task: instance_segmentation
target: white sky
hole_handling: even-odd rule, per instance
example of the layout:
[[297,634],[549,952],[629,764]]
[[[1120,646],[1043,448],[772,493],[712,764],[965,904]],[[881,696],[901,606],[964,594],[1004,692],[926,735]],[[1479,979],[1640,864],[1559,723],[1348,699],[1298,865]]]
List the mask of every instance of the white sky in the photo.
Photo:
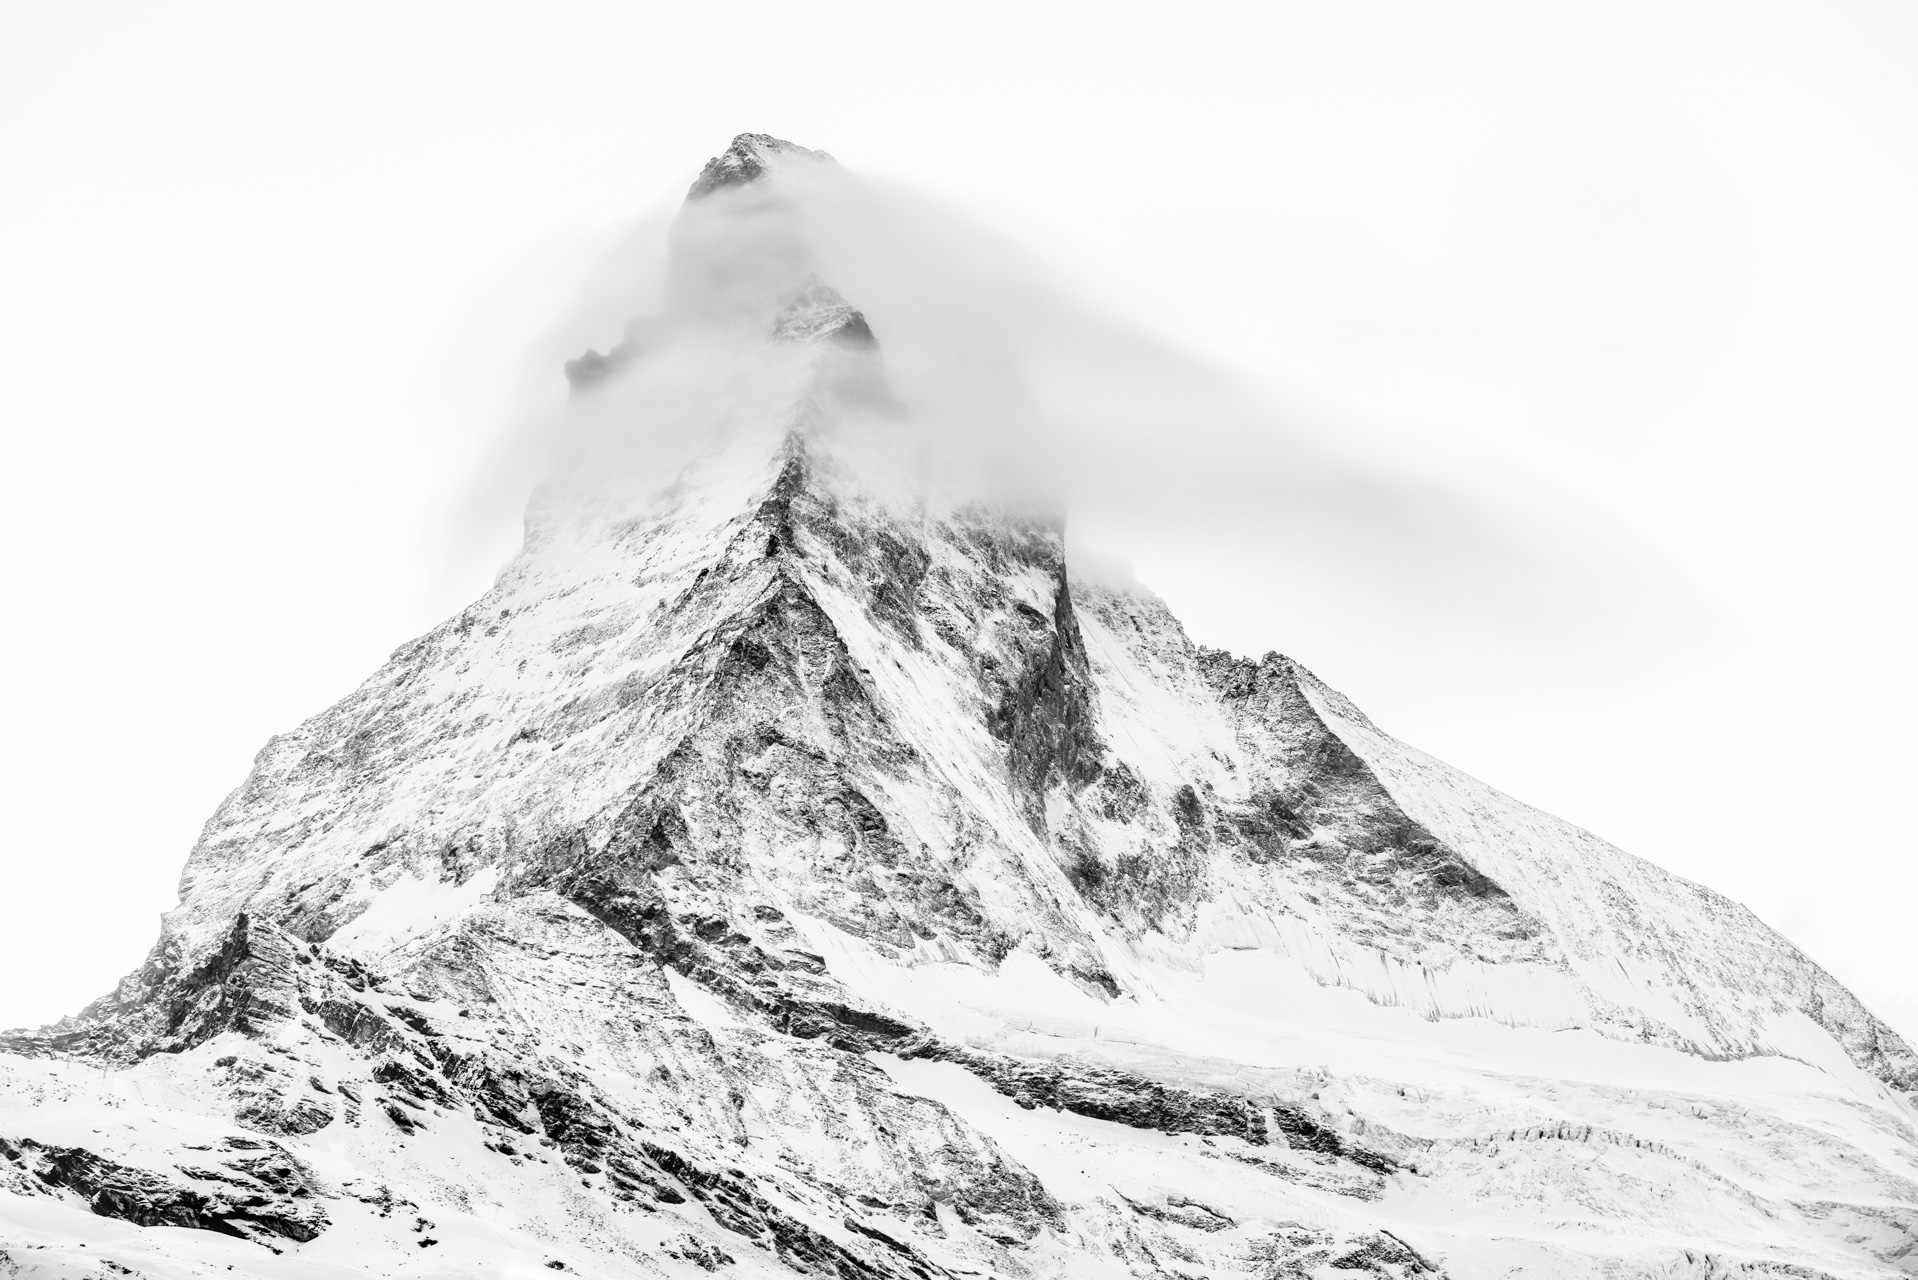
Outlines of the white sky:
[[1688,580],[1713,621],[1647,660],[1523,638],[1460,645],[1209,570],[1204,547],[1123,548],[1203,641],[1299,656],[1395,733],[1515,794],[1747,902],[1918,1041],[1918,943],[1907,923],[1918,875],[1907,809],[1918,755],[1911,655],[1918,512],[1911,499],[1918,298],[1918,9],[1906,4],[846,4],[102,4],[0,0],[0,426],[5,432],[7,615],[0,633],[0,1026],[47,1021],[102,993],[146,953],[197,830],[267,738],[344,695],[394,648],[478,594],[513,537],[459,518],[506,415],[534,374],[557,385],[551,326],[607,240],[742,130],[767,131],[946,195],[1048,256],[1114,309],[1215,360],[1306,393],[1403,446],[1523,475],[1608,515]]

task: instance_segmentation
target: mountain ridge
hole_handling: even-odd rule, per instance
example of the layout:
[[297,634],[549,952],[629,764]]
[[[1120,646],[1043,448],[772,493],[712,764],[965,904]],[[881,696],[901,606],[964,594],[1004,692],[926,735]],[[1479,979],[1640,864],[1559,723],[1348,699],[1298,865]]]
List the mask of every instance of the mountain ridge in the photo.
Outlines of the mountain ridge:
[[682,277],[717,283],[573,388],[581,421],[616,420],[685,387],[675,351],[713,350],[708,430],[665,487],[643,487],[618,452],[553,477],[530,504],[526,544],[480,601],[405,646],[346,699],[271,742],[204,829],[147,965],[74,1019],[0,1039],[0,1262],[21,1275],[91,1275],[79,1240],[150,1276],[195,1276],[229,1261],[272,1275],[544,1273],[928,1275],[1909,1275],[1918,1234],[1913,1054],[1834,980],[1747,911],[1397,743],[1290,657],[1241,658],[1198,646],[1150,591],[1074,572],[1056,509],[941,491],[871,444],[906,421],[886,386],[883,339],[794,246],[780,175],[821,155],[743,134],[688,196]]

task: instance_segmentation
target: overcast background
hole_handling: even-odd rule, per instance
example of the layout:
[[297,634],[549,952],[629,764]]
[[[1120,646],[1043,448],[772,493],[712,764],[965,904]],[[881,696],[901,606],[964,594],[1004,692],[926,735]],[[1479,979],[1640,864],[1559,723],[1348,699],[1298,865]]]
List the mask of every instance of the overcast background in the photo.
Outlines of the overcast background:
[[1362,425],[1368,445],[1520,478],[1595,512],[1691,593],[1656,643],[1609,649],[1541,634],[1399,625],[1218,566],[1200,540],[1119,547],[1205,642],[1301,658],[1397,735],[1663,865],[1742,899],[1918,1040],[1912,650],[1918,514],[1911,497],[1918,333],[1918,8],[1907,4],[802,4],[0,3],[0,376],[6,617],[0,631],[0,1026],[49,1021],[103,992],[146,953],[197,831],[267,738],[342,696],[397,646],[478,595],[513,544],[511,521],[473,522],[469,503],[513,404],[559,390],[552,326],[625,224],[675,192],[739,130],[769,131],[943,196],[1024,243],[1115,315]]

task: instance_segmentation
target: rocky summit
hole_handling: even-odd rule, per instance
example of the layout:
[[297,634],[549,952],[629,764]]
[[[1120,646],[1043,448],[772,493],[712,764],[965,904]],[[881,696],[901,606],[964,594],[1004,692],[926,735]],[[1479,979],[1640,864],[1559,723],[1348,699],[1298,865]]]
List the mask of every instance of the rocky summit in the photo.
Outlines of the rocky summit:
[[745,134],[699,176],[674,227],[664,303],[611,349],[572,362],[574,442],[529,504],[525,546],[478,602],[412,643],[339,704],[274,740],[204,829],[150,958],[111,993],[58,1025],[0,1036],[0,1277],[823,1276],[877,1280],[965,1277],[1870,1277],[1918,1274],[1918,1058],[1834,979],[1739,905],[1520,803],[1393,739],[1293,659],[1203,648],[1143,586],[1067,558],[1060,507],[1027,490],[977,490],[924,463],[910,405],[888,382],[886,331],[835,290],[807,245],[808,189],[840,173],[824,154]]

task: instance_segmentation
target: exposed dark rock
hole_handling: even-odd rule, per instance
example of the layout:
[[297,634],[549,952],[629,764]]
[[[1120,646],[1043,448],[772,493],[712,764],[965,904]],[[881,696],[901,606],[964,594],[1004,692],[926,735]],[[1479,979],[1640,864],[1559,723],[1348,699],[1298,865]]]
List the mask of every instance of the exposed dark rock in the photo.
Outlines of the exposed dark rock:
[[1129,1073],[1069,1060],[1033,1062],[926,1038],[894,1047],[899,1056],[932,1058],[959,1064],[1024,1107],[1044,1107],[1158,1132],[1229,1136],[1255,1146],[1281,1145],[1342,1159],[1376,1174],[1389,1174],[1398,1167],[1392,1159],[1354,1143],[1315,1120],[1300,1107],[1272,1101],[1264,1104],[1244,1096],[1179,1087]]
[[727,188],[746,185],[761,177],[774,157],[793,156],[830,161],[826,153],[813,151],[765,134],[746,133],[736,136],[725,152],[709,160],[686,194],[687,201],[696,201]]
[[1137,1201],[1121,1196],[1134,1212],[1157,1221],[1170,1222],[1192,1229],[1211,1233],[1230,1229],[1237,1225],[1234,1219],[1195,1201],[1179,1197],[1168,1198],[1162,1204]]
[[718,1271],[721,1267],[734,1265],[735,1260],[732,1256],[716,1246],[707,1244],[686,1233],[667,1242],[662,1251],[668,1256],[691,1263],[708,1272]]
[[1055,780],[1070,786],[1083,786],[1098,776],[1102,749],[1093,727],[1092,684],[1063,566],[1059,567],[1051,617],[1024,606],[1012,611],[1011,665],[993,673],[1000,695],[986,718],[988,731],[1006,743],[1012,780],[1025,800],[1029,821],[1042,830],[1045,788]]
[[1284,865],[1366,918],[1378,921],[1378,939],[1408,956],[1436,946],[1507,961],[1538,957],[1538,925],[1513,903],[1506,891],[1401,809],[1370,768],[1324,723],[1303,691],[1299,667],[1275,653],[1257,662],[1202,648],[1197,651],[1198,669],[1237,724],[1241,742],[1271,770],[1272,780],[1254,791],[1247,805],[1222,807],[1211,823],[1214,837],[1253,861]]
[[0,1140],[0,1155],[23,1166],[44,1186],[72,1191],[82,1197],[94,1213],[146,1226],[173,1226],[208,1230],[261,1242],[271,1238],[305,1241],[315,1238],[330,1224],[308,1175],[279,1146],[230,1139],[217,1169],[177,1169],[164,1172],[122,1164],[83,1148],[43,1144],[32,1139]]
[[36,1032],[15,1032],[0,1036],[0,1051],[36,1056],[79,1053],[125,1062],[156,1052],[183,1052],[229,1030],[253,1037],[291,1014],[298,1001],[296,950],[302,945],[278,928],[260,925],[245,913],[237,915],[219,948],[189,969],[183,969],[177,950],[164,938],[153,949],[142,968],[119,984],[115,991],[70,1018]]
[[315,1132],[332,1123],[335,1118],[333,1108],[311,1097],[300,1095],[271,1094],[249,1100],[235,1109],[235,1119],[239,1124],[256,1131],[285,1136],[299,1136]]
[[851,1280],[877,1280],[908,1277],[924,1280],[953,1274],[912,1248],[888,1239],[884,1246],[864,1255],[854,1252],[772,1203],[741,1172],[709,1167],[667,1149],[648,1144],[644,1149],[653,1162],[683,1185],[722,1227],[739,1235],[802,1271],[838,1276]]

